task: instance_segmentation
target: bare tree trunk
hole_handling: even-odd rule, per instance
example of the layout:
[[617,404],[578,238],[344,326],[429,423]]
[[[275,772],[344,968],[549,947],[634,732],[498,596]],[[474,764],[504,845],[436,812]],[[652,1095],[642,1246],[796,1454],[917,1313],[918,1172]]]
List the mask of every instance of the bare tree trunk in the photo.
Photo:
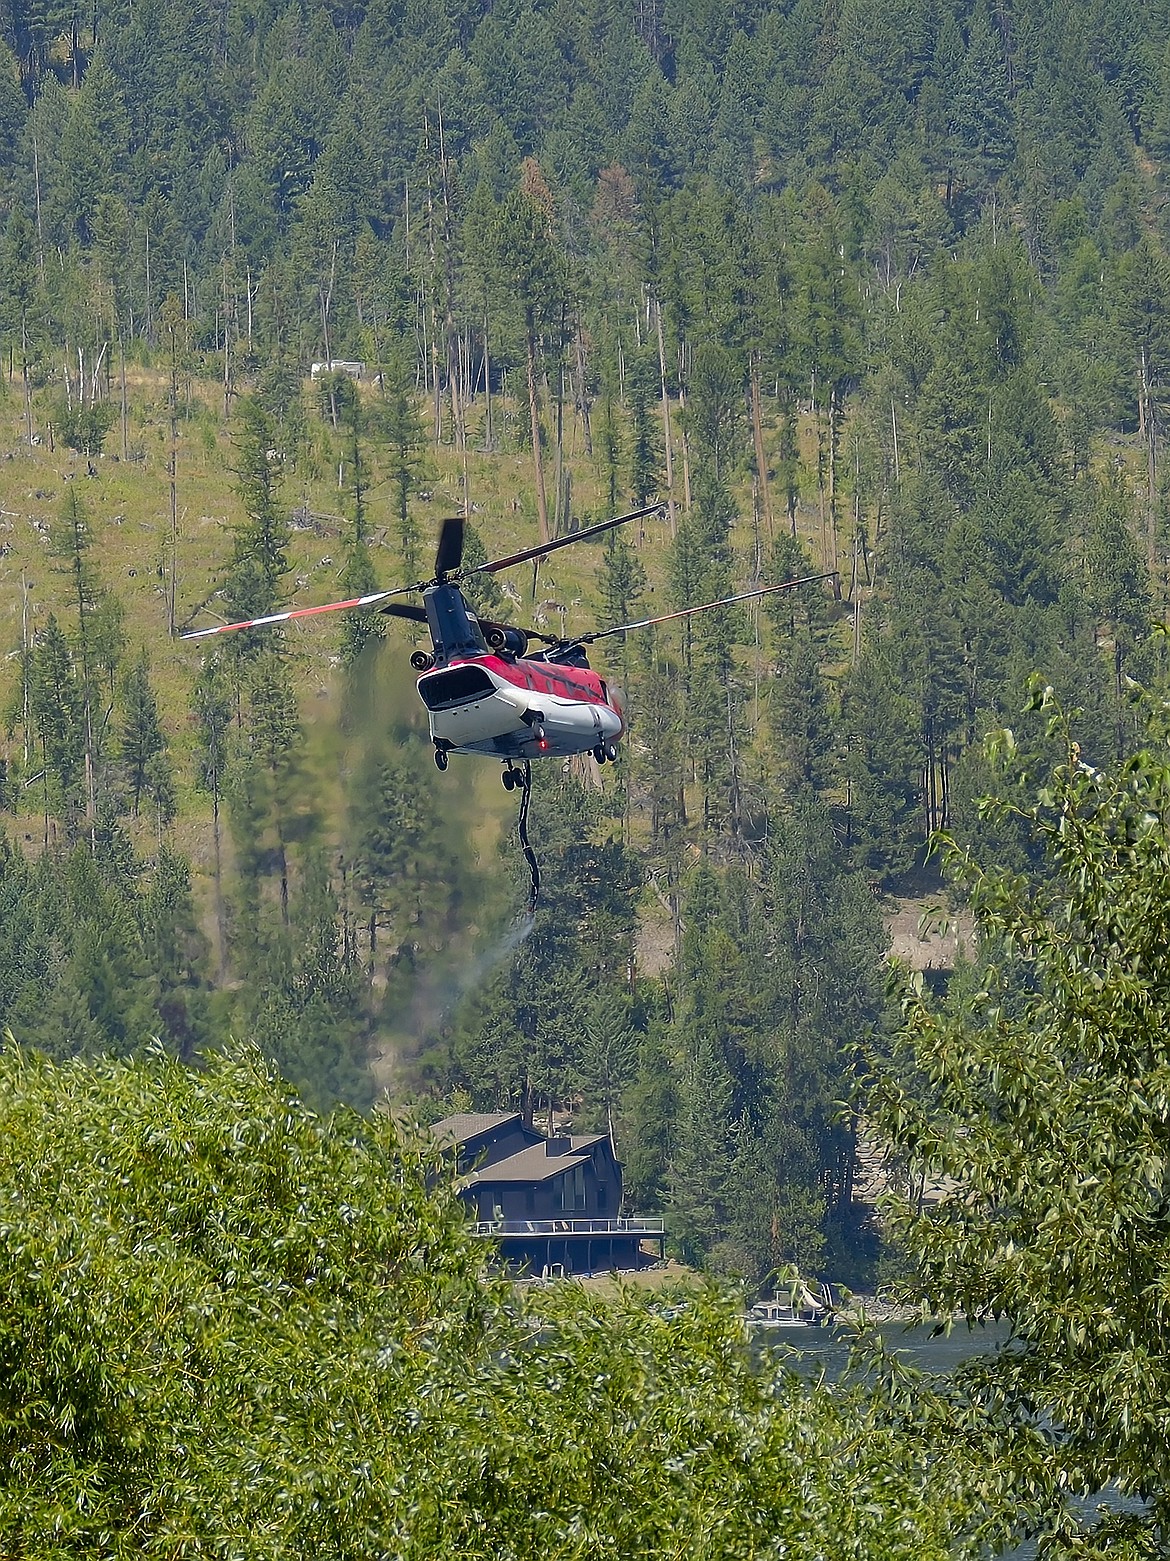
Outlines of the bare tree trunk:
[[338,412],[336,396],[333,380],[333,364],[329,323],[336,272],[336,264],[339,241],[335,238],[332,245],[330,268],[327,286],[323,289],[319,289],[319,297],[326,365],[329,376],[329,403],[332,429],[336,432],[338,428]]
[[144,321],[145,334],[149,340],[152,334],[152,312],[151,293],[152,289],[151,270],[150,237],[149,227],[144,221],[145,275]]
[[90,835],[91,850],[96,851],[96,781],[89,643],[85,607],[85,592],[80,549],[75,544],[73,562],[74,578],[78,610],[78,635],[83,681],[85,742],[84,763],[86,786],[86,817]]
[[[689,438],[687,433],[685,417],[680,416],[682,447],[681,451],[683,472],[684,502],[685,509],[688,514],[692,507],[692,492],[689,453]],[[678,377],[680,414],[685,413],[686,403],[685,344],[679,343],[679,373]]]
[[123,334],[119,330],[120,366],[120,408],[122,459],[125,463],[128,459],[128,406],[126,372],[125,343]]
[[554,532],[559,536],[567,524],[568,518],[565,504],[564,481],[564,439],[563,435],[564,377],[563,347],[564,337],[564,313],[562,308],[561,339],[561,348],[558,354],[555,424],[555,458],[554,462],[555,484],[554,511]]
[[169,493],[170,547],[168,593],[168,631],[173,639],[176,632],[177,558],[178,522],[177,491],[177,411],[178,389],[178,361],[175,337],[175,326],[172,320],[171,339],[171,369],[169,393],[169,413],[170,437],[168,467]]
[[21,576],[22,602],[22,648],[21,671],[22,721],[22,755],[24,767],[27,771],[30,752],[31,707],[31,692],[29,670],[29,654],[31,646],[29,628],[29,588],[26,571],[22,569]]
[[770,493],[767,477],[767,462],[764,448],[761,399],[760,374],[758,356],[753,355],[750,383],[751,409],[757,478],[764,521],[770,542],[773,535],[773,518]]
[[1155,415],[1151,389],[1147,349],[1143,342],[1140,358],[1139,429],[1146,449],[1147,465],[1147,502],[1146,525],[1147,565],[1152,583],[1156,577],[1157,559],[1157,475]]
[[585,455],[592,458],[593,450],[591,427],[591,413],[586,378],[586,368],[585,347],[579,319],[575,342],[575,356],[577,380],[577,402],[582,428]]
[[41,187],[39,164],[39,138],[34,131],[33,140],[35,200],[38,262],[38,278],[43,288],[45,283],[43,227]]
[[550,541],[546,490],[541,445],[537,387],[535,340],[533,326],[530,318],[526,335],[527,381],[530,417],[530,429],[533,455],[540,542]]
[[456,426],[460,454],[463,500],[463,514],[469,517],[471,513],[469,460],[467,438],[466,411],[470,401],[468,354],[464,349],[463,337],[457,333],[455,338],[456,362],[455,381],[458,389],[459,409]]
[[223,366],[224,412],[225,420],[230,414],[231,379],[230,368],[230,347],[227,275],[227,258],[225,254],[222,272],[222,306],[224,331],[223,342]]
[[895,482],[900,485],[900,459],[898,437],[898,432],[895,400],[891,398],[890,406],[892,437],[892,447],[894,463],[894,472]]
[[26,323],[22,319],[22,374],[27,442],[31,446],[34,432],[33,428],[31,390],[29,371]]
[[[831,562],[828,567],[835,570],[838,566],[839,552],[837,461],[840,434],[841,400],[838,389],[835,385],[830,389],[828,439],[828,499],[830,528]],[[840,595],[839,580],[835,594]]]
[[96,405],[99,399],[99,379],[106,361],[109,342],[103,342],[96,358],[91,366],[91,382],[90,399],[91,405]]
[[654,305],[660,376],[660,389],[664,444],[665,472],[668,514],[671,538],[676,538],[677,522],[674,494],[673,446],[665,366],[664,340],[661,303],[656,297]]
[[828,570],[835,565],[829,562],[827,500],[827,458],[826,445],[827,441],[823,418],[818,400],[815,374],[810,389],[817,436],[817,473],[820,532],[820,551],[823,570]]
[[485,308],[483,323],[483,348],[485,393],[486,401],[484,450],[489,451],[493,448],[494,440],[489,341],[489,324],[488,315]]

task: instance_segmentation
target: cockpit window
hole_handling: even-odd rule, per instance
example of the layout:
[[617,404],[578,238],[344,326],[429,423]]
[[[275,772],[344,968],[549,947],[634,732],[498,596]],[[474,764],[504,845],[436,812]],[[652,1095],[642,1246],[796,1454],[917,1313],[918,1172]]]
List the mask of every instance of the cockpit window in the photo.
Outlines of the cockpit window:
[[493,694],[495,685],[483,669],[473,666],[460,666],[436,672],[422,678],[418,685],[420,695],[428,709],[435,710],[467,702]]

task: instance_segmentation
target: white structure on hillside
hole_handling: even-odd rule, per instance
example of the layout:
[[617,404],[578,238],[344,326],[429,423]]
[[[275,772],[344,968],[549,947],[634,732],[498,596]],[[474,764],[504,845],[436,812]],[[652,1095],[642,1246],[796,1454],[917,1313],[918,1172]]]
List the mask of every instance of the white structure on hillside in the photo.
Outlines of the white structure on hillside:
[[319,380],[323,374],[334,372],[347,374],[351,378],[356,381],[364,380],[366,376],[366,366],[365,362],[355,361],[332,360],[328,362],[315,362],[311,365],[310,376],[313,381]]

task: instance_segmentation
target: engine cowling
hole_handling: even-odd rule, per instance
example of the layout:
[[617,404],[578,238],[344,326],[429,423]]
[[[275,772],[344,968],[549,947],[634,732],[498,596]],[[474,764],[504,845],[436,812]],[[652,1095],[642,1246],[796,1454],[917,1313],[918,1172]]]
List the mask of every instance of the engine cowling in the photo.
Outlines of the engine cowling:
[[485,632],[485,639],[491,649],[508,652],[516,656],[524,656],[528,647],[528,638],[524,631],[510,626],[500,625],[491,625]]

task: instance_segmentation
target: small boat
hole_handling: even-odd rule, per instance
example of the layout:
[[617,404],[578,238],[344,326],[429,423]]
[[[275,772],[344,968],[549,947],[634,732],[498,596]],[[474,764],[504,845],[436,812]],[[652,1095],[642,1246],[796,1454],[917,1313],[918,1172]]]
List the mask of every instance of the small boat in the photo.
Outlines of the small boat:
[[746,1319],[749,1329],[760,1328],[800,1329],[820,1325],[821,1317],[813,1308],[794,1309],[790,1301],[776,1301],[758,1302],[748,1310]]

